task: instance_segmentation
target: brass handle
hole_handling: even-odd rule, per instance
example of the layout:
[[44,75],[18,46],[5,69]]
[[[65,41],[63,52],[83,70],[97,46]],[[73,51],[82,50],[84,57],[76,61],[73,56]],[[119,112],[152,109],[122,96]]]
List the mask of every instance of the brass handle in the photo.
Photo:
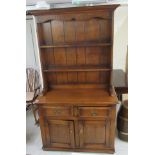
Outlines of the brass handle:
[[92,112],[91,115],[93,116],[97,116],[97,113],[96,112]]

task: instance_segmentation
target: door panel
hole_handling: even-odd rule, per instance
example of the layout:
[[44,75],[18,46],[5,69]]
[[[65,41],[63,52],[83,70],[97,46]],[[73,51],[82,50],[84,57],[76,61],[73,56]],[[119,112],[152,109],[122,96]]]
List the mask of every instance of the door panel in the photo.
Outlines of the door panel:
[[55,147],[70,148],[74,148],[74,130],[73,121],[68,121],[56,120],[52,120],[46,119],[45,131],[46,135],[46,139],[48,143],[48,146],[51,147]]
[[94,149],[102,149],[109,146],[109,142],[110,134],[109,132],[110,128],[110,122],[106,120],[104,121],[91,121],[85,120],[87,121],[80,121],[79,124],[79,132],[80,142],[80,146],[81,148]]

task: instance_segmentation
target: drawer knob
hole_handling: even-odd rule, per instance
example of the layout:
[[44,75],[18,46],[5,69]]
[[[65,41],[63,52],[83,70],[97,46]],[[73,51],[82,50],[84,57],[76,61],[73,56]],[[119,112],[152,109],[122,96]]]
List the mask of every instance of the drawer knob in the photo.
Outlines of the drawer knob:
[[92,112],[91,115],[92,116],[97,116],[97,113],[96,112]]

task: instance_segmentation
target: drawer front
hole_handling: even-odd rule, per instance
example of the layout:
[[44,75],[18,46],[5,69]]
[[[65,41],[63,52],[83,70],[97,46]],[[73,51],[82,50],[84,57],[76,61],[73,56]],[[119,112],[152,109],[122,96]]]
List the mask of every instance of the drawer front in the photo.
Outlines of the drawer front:
[[110,115],[111,109],[110,107],[78,107],[78,116],[81,117],[106,117]]
[[39,110],[40,115],[47,116],[73,116],[73,107],[62,107],[60,106],[61,107],[57,106],[59,107],[55,106],[57,107],[52,107],[48,106],[50,107],[44,106],[46,107],[41,107]]

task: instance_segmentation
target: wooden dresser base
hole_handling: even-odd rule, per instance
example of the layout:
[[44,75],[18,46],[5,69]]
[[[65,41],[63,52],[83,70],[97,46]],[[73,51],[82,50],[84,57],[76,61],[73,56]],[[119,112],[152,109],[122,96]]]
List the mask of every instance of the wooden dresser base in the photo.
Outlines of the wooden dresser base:
[[[47,151],[52,150],[70,151],[83,152],[97,152],[114,153],[115,128],[116,108],[116,104],[117,100],[116,96],[109,96],[105,90],[101,89],[90,89],[85,90],[81,89],[73,89],[71,90],[53,90],[49,92],[44,96],[40,97],[38,103],[39,109],[40,125],[43,144],[43,149]],[[59,97],[63,94],[63,97]]]

